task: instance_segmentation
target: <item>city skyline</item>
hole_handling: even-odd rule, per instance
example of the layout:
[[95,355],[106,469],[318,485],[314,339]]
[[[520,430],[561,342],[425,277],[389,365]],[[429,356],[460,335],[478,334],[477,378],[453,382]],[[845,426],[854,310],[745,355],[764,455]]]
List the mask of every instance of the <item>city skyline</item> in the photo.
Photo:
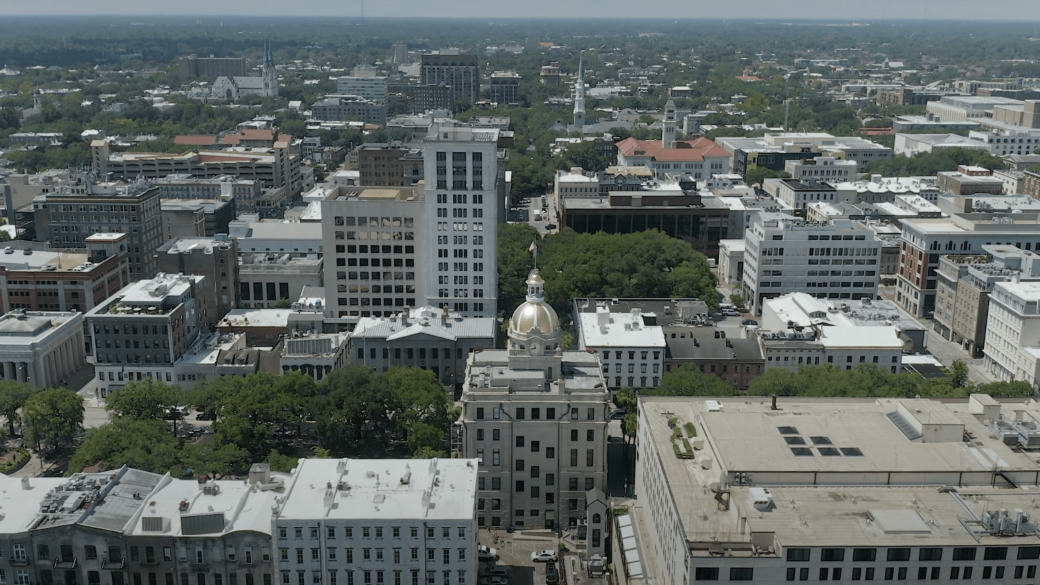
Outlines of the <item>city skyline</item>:
[[[593,15],[597,18],[624,18],[631,5],[620,0],[577,0],[562,4],[545,0],[535,0],[521,4],[487,3],[470,0],[454,0],[433,5],[417,0],[386,0],[365,5],[363,0],[336,3],[326,0],[291,6],[279,2],[232,0],[222,3],[222,13],[214,14],[211,5],[197,0],[189,0],[178,4],[175,9],[166,4],[145,4],[123,0],[103,0],[89,4],[89,9],[76,0],[52,0],[45,15],[36,5],[29,4],[7,7],[7,15],[35,15],[44,16],[85,14],[161,16],[166,15],[219,17],[245,13],[257,16],[310,16],[357,17],[363,13],[366,17],[517,18],[551,15],[555,18],[581,18]],[[747,0],[738,7],[713,3],[692,3],[675,0],[654,0],[643,3],[640,14],[668,19],[715,18],[784,20],[789,19],[839,20],[843,21],[895,19],[963,20],[965,14],[971,14],[971,20],[1008,21],[1040,21],[1040,9],[1027,0],[998,0],[989,4],[989,11],[979,12],[976,4],[963,0],[935,1],[931,0],[887,1],[861,5],[810,0],[780,5],[762,0]]]

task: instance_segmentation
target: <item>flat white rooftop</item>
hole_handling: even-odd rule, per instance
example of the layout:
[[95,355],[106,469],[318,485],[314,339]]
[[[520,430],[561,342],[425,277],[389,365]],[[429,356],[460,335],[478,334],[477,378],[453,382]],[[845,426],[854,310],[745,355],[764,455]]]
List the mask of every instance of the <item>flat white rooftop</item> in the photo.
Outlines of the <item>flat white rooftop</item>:
[[282,519],[312,519],[319,518],[345,520],[399,519],[404,520],[469,520],[475,517],[477,465],[477,459],[339,459],[306,459],[294,470],[280,514]]

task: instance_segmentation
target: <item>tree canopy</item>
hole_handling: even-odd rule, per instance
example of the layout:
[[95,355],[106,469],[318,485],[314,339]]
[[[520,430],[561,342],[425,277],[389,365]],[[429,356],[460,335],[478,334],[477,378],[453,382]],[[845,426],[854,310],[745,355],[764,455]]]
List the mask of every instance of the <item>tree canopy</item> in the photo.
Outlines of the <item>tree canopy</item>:
[[76,434],[81,430],[84,417],[83,398],[74,392],[63,388],[54,388],[35,393],[25,401],[23,408],[23,418],[26,428],[26,440],[36,445],[38,450],[45,448],[54,449],[71,445]]
[[1005,162],[999,157],[993,156],[983,150],[964,148],[944,148],[910,157],[901,154],[895,155],[892,159],[871,161],[867,166],[867,172],[888,177],[931,176],[943,171],[956,171],[959,165],[972,165],[981,166],[991,170],[997,170],[1005,168]]
[[[319,383],[300,373],[277,375],[263,373],[240,377],[225,376],[207,380],[191,391],[179,391],[160,381],[133,382],[109,396],[109,409],[116,415],[111,423],[90,431],[70,463],[69,474],[101,461],[109,468],[125,464],[157,473],[242,474],[252,462],[268,461],[274,468],[288,471],[299,456],[399,457],[445,457],[448,425],[459,415],[450,402],[445,388],[431,371],[408,367],[394,367],[385,373],[361,366],[337,369]],[[162,417],[172,405],[197,403],[216,415],[212,438],[193,442],[172,435]]]
[[700,298],[713,308],[717,308],[716,279],[709,269],[705,256],[695,251],[690,244],[655,230],[628,234],[578,234],[568,228],[539,239],[537,231],[529,225],[499,226],[499,305],[509,313],[524,300],[526,293],[525,281],[533,265],[529,248],[533,240],[538,244],[538,267],[545,281],[546,300],[564,320],[571,312],[572,299],[588,297],[628,298]]

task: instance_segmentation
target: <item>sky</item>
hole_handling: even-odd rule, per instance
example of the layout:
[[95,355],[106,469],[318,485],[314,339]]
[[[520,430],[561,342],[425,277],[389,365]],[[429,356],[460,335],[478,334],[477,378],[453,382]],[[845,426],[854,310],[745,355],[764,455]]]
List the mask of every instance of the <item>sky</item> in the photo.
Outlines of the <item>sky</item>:
[[[725,18],[873,20],[888,19],[922,19],[1040,21],[1040,0],[987,0],[984,10],[976,0],[739,0],[728,2],[713,0],[481,0],[368,0],[364,5],[364,15],[374,17],[587,18]],[[12,0],[0,0],[6,15],[71,15],[75,14],[140,15],[173,15],[191,18],[222,15],[355,17],[361,14],[362,0],[308,0],[304,2],[289,2],[282,0],[180,0],[175,2],[154,0],[44,0],[40,2],[16,2]]]

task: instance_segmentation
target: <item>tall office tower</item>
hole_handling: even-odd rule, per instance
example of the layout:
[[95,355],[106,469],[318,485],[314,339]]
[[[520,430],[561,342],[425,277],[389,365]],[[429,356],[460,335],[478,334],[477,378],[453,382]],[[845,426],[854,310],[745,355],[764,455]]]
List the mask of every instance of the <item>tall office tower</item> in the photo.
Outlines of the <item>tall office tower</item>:
[[466,317],[494,317],[497,313],[497,252],[496,237],[499,208],[498,130],[441,125],[434,125],[425,139],[424,148],[425,196],[427,224],[428,265],[427,270],[427,304],[436,307],[448,307]]
[[456,104],[478,102],[479,95],[481,75],[478,55],[444,54],[425,54],[421,56],[420,77],[420,85],[447,85],[452,87],[453,95]]

